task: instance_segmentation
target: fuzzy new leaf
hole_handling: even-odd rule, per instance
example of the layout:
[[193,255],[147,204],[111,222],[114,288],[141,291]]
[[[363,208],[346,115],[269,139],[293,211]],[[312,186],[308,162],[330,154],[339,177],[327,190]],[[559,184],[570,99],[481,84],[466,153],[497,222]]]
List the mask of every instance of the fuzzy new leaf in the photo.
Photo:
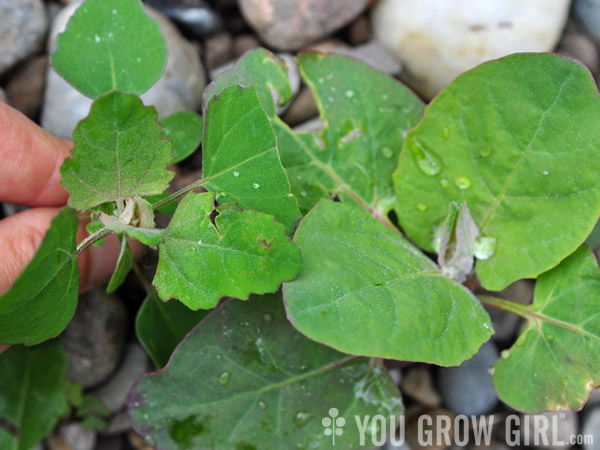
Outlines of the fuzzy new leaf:
[[156,110],[152,107],[145,107],[138,97],[115,91],[95,100],[89,116],[79,123],[73,134],[74,147],[70,158],[66,159],[61,168],[62,182],[70,194],[69,205],[79,210],[85,210],[112,201],[122,201],[137,196],[160,194],[165,190],[174,174],[164,169],[171,159],[170,142],[161,138],[161,128],[157,120]]

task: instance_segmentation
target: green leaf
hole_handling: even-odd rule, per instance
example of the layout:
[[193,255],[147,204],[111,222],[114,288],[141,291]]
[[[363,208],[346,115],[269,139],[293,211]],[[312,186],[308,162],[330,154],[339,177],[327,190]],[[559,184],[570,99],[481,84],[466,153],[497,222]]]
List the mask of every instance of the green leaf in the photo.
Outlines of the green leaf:
[[281,283],[292,279],[303,266],[299,251],[287,238],[284,227],[268,215],[252,211],[244,211],[234,204],[225,204],[216,208],[217,218],[212,220],[215,195],[210,193],[198,194],[190,193],[181,202],[164,236],[164,241],[159,247],[159,262],[153,283],[157,288],[159,296],[165,300],[176,297],[193,310],[214,308],[220,298],[228,296],[246,300],[250,293],[266,293],[276,291]]
[[203,145],[203,169],[204,185],[208,190],[217,193],[220,202],[236,201],[242,208],[251,209],[273,215],[277,220],[285,225],[289,233],[293,230],[295,221],[300,215],[295,197],[290,192],[290,186],[286,172],[282,165],[278,154],[276,137],[268,117],[262,107],[255,88],[243,89],[237,86],[231,86],[210,100],[205,114],[206,124]]
[[178,301],[162,302],[154,290],[147,296],[138,312],[136,320],[136,333],[139,340],[158,367],[162,367],[166,365],[175,347],[182,341],[186,334],[206,316],[209,311],[193,311]]
[[583,246],[552,270],[541,275],[536,284],[533,304],[529,306],[516,305],[518,313],[525,316],[529,323],[511,349],[505,350],[494,368],[493,381],[501,399],[514,408],[529,412],[563,409],[580,410],[594,389],[600,384],[600,273],[595,257],[588,247]]
[[115,220],[108,222],[106,228],[118,233],[125,233],[130,237],[139,241],[149,246],[155,247],[158,246],[163,239],[165,230],[164,229],[150,228],[141,228],[122,224]]
[[304,267],[297,279],[284,285],[284,296],[287,313],[293,325],[309,338],[350,354],[413,361],[421,361],[446,366],[457,365],[472,356],[492,334],[490,318],[481,305],[466,288],[443,276],[438,267],[395,232],[387,228],[358,208],[324,199],[304,218],[297,230],[294,241],[303,253]]
[[50,433],[60,418],[68,412],[68,402],[62,387],[66,379],[67,362],[65,354],[59,341],[52,341],[39,346],[29,348],[15,345],[0,355],[0,449],[30,450],[44,437]]
[[233,68],[217,77],[206,89],[204,95],[204,107],[211,98],[230,86],[237,85],[244,87],[256,86],[257,94],[266,113],[272,118],[276,117],[273,95],[277,94],[278,100],[277,105],[284,106],[294,95],[288,79],[288,71],[285,62],[269,51],[261,48],[249,52],[239,59]]
[[482,236],[496,239],[495,254],[489,259],[476,261],[476,271],[483,286],[489,290],[501,290],[513,281],[523,278],[533,278],[555,266],[578,247],[590,233],[600,214],[600,145],[600,129],[590,125],[600,121],[600,104],[594,80],[583,66],[571,60],[550,54],[519,54],[483,64],[464,74],[444,89],[428,107],[424,119],[407,137],[395,177],[399,223],[410,238],[427,251],[432,250],[432,229],[443,220],[450,201],[466,202]]
[[172,140],[172,157],[169,164],[175,164],[189,157],[199,146],[202,140],[203,128],[202,117],[198,114],[192,111],[180,111],[160,120],[163,126],[163,136]]
[[392,183],[392,176],[405,134],[421,119],[424,108],[420,100],[400,83],[360,62],[341,56],[307,52],[297,56],[302,76],[312,91],[325,124],[321,134],[292,131],[275,113],[271,92],[277,92],[281,105],[288,101],[292,95],[284,63],[272,54],[263,50],[256,50],[245,55],[232,70],[222,75],[208,87],[205,96],[209,98],[235,82],[247,87],[255,84],[264,109],[268,112],[276,133],[282,162],[287,171],[293,192],[297,197],[301,211],[306,212],[321,198],[336,194],[377,214],[385,214],[390,210],[395,200]]
[[75,311],[78,297],[79,271],[75,255],[76,247],[76,236],[79,223],[75,211],[64,207],[53,220],[42,243],[34,256],[10,290],[0,296],[0,344],[20,344],[35,345],[54,337],[61,333],[70,321]]
[[[327,417],[331,408],[336,408],[347,423],[341,436],[336,436],[335,446],[344,449],[360,448],[358,428],[354,423],[354,415],[397,415],[403,412],[399,392],[379,362],[363,358],[353,358],[311,341],[294,330],[286,319],[280,295],[253,297],[249,303],[229,301],[208,317],[190,333],[176,351],[167,367],[159,373],[145,376],[132,391],[128,405],[132,420],[137,430],[143,434],[149,444],[158,448],[187,448],[250,449],[331,448],[332,437],[324,434],[322,418]],[[367,449],[371,441],[367,438]]]
[[66,31],[57,37],[57,51],[52,55],[51,60],[54,69],[79,91],[88,97],[95,98],[113,90],[119,90],[135,94],[140,94],[148,90],[160,77],[165,67],[167,56],[165,43],[157,23],[146,15],[139,0],[86,0],[76,11],[69,21]]
[[70,194],[69,205],[79,210],[85,210],[106,202],[115,201],[121,202],[133,196],[160,194],[165,190],[174,174],[164,170],[170,159],[170,143],[160,137],[161,128],[157,121],[157,113],[153,107],[145,107],[138,97],[115,91],[95,100],[89,116],[79,123],[73,134],[74,147],[71,158],[66,159],[61,168],[62,182]]
[[108,293],[114,292],[125,280],[133,265],[133,254],[127,242],[127,237],[123,235],[120,237],[121,241],[121,248],[118,260],[117,261],[115,269],[108,284],[106,291]]

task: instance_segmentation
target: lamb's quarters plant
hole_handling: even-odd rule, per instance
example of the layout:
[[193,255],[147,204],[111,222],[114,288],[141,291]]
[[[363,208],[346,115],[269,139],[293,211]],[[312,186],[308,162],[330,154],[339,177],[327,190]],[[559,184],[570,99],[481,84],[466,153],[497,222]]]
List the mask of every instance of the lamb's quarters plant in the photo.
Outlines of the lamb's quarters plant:
[[[183,111],[159,121],[155,109],[137,98],[160,76],[166,57],[158,28],[144,13],[138,0],[86,0],[72,17],[51,60],[59,73],[94,101],[89,115],[75,129],[73,153],[60,170],[71,199],[53,221],[36,255],[10,290],[0,297],[0,344],[38,344],[60,334],[74,314],[78,289],[77,255],[116,232],[122,251],[107,289],[114,292],[133,268],[149,293],[136,319],[137,336],[161,371],[144,377],[130,394],[129,409],[136,429],[158,448],[288,448],[291,444],[327,448],[320,419],[334,406],[345,416],[401,413],[401,399],[377,357],[455,366],[474,354],[494,331],[483,303],[523,316],[530,323],[494,369],[494,382],[503,401],[523,411],[580,407],[599,382],[599,271],[592,253],[581,245],[600,216],[599,145],[600,101],[590,76],[579,64],[554,55],[514,55],[479,66],[455,80],[427,107],[400,83],[354,60],[309,51],[297,57],[301,75],[315,96],[323,123],[322,132],[294,132],[276,114],[292,97],[286,63],[264,49],[250,52],[206,89],[203,116]],[[19,436],[18,448],[30,448],[60,417],[41,408],[31,418],[45,417],[44,427],[31,427],[13,414],[22,399],[10,388],[0,402],[0,438]],[[516,279],[538,277],[534,304],[525,306],[491,296],[477,298],[461,284],[474,270],[487,290],[499,290]],[[16,346],[0,357],[0,385],[18,387],[14,374],[61,350],[59,342],[32,348]],[[173,173],[166,168],[188,157],[202,144],[203,177],[174,193],[168,190]],[[152,287],[135,262],[127,239],[135,239],[158,251],[158,265]],[[30,391],[53,390],[59,403],[62,390],[32,375]],[[359,448],[355,428],[347,428],[338,442],[343,448]],[[90,235],[76,246],[77,217],[90,219]],[[157,228],[154,213],[173,215],[167,228]],[[63,367],[48,365],[57,380],[64,378]],[[438,265],[419,249],[438,253]],[[34,363],[21,356],[39,354]]]

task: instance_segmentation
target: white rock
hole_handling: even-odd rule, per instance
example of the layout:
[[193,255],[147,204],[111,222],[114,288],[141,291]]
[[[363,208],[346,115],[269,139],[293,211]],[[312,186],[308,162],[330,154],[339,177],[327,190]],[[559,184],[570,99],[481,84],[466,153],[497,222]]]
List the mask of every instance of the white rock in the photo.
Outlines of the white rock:
[[375,36],[403,62],[408,83],[423,96],[432,97],[447,84],[463,72],[487,60],[494,59],[516,52],[541,52],[550,51],[556,46],[568,14],[570,0],[452,0],[382,0],[374,9],[372,17]]
[[[168,59],[164,73],[157,83],[141,96],[144,104],[155,106],[160,118],[182,110],[196,110],[200,108],[202,92],[206,84],[205,74],[198,55],[190,43],[183,38],[177,29],[165,16],[145,5],[146,13],[158,23],[167,45]],[[51,68],[47,76],[46,90],[41,119],[42,126],[55,135],[62,138],[70,138],[78,121],[88,115],[92,100],[79,93]],[[56,49],[56,36],[64,30],[69,19],[81,2],[74,2],[63,9],[57,16],[52,26],[48,43],[48,53],[52,54]]]

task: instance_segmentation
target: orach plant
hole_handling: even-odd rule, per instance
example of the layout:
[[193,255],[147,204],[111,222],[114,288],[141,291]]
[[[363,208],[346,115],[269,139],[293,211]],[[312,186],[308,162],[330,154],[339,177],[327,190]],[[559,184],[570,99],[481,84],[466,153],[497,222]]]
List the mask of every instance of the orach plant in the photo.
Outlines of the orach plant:
[[[275,113],[293,97],[284,62],[266,50],[253,50],[206,88],[203,120],[193,112],[182,112],[158,121],[156,110],[137,98],[161,76],[167,55],[157,24],[146,16],[139,0],[86,0],[73,16],[52,57],[53,67],[79,91],[94,99],[90,113],[73,131],[74,151],[61,167],[62,183],[70,194],[69,204],[56,216],[38,252],[11,289],[0,297],[0,344],[16,344],[0,357],[0,448],[31,448],[68,410],[65,356],[59,341],[36,345],[60,335],[73,315],[78,299],[78,254],[113,232],[121,238],[122,250],[108,289],[115,290],[135,264],[127,239],[136,239],[158,251],[158,268],[136,322],[138,337],[160,370],[142,377],[130,394],[127,407],[136,430],[156,448],[276,449],[329,447],[320,420],[333,405],[344,415],[402,414],[402,397],[382,366],[382,358],[454,366],[473,356],[494,331],[484,304],[520,315],[528,324],[493,368],[493,381],[501,399],[515,409],[529,412],[581,408],[600,380],[600,275],[594,255],[583,243],[600,216],[600,104],[593,78],[579,63],[551,54],[519,54],[488,62],[460,76],[426,106],[402,84],[358,62],[339,56],[305,52],[296,57],[302,76],[317,101],[324,127],[321,133],[292,131]],[[522,278],[537,278],[533,305],[524,305],[491,295],[478,297],[461,284],[474,272],[485,290],[497,291]],[[174,174],[165,168],[189,156],[202,143],[203,178],[172,194],[165,193]],[[340,448],[360,448],[357,430],[349,426],[336,442]],[[76,233],[79,217],[89,217],[91,234],[77,246]],[[167,229],[155,228],[154,212],[160,210],[174,214]],[[437,264],[421,251],[438,254]]]

